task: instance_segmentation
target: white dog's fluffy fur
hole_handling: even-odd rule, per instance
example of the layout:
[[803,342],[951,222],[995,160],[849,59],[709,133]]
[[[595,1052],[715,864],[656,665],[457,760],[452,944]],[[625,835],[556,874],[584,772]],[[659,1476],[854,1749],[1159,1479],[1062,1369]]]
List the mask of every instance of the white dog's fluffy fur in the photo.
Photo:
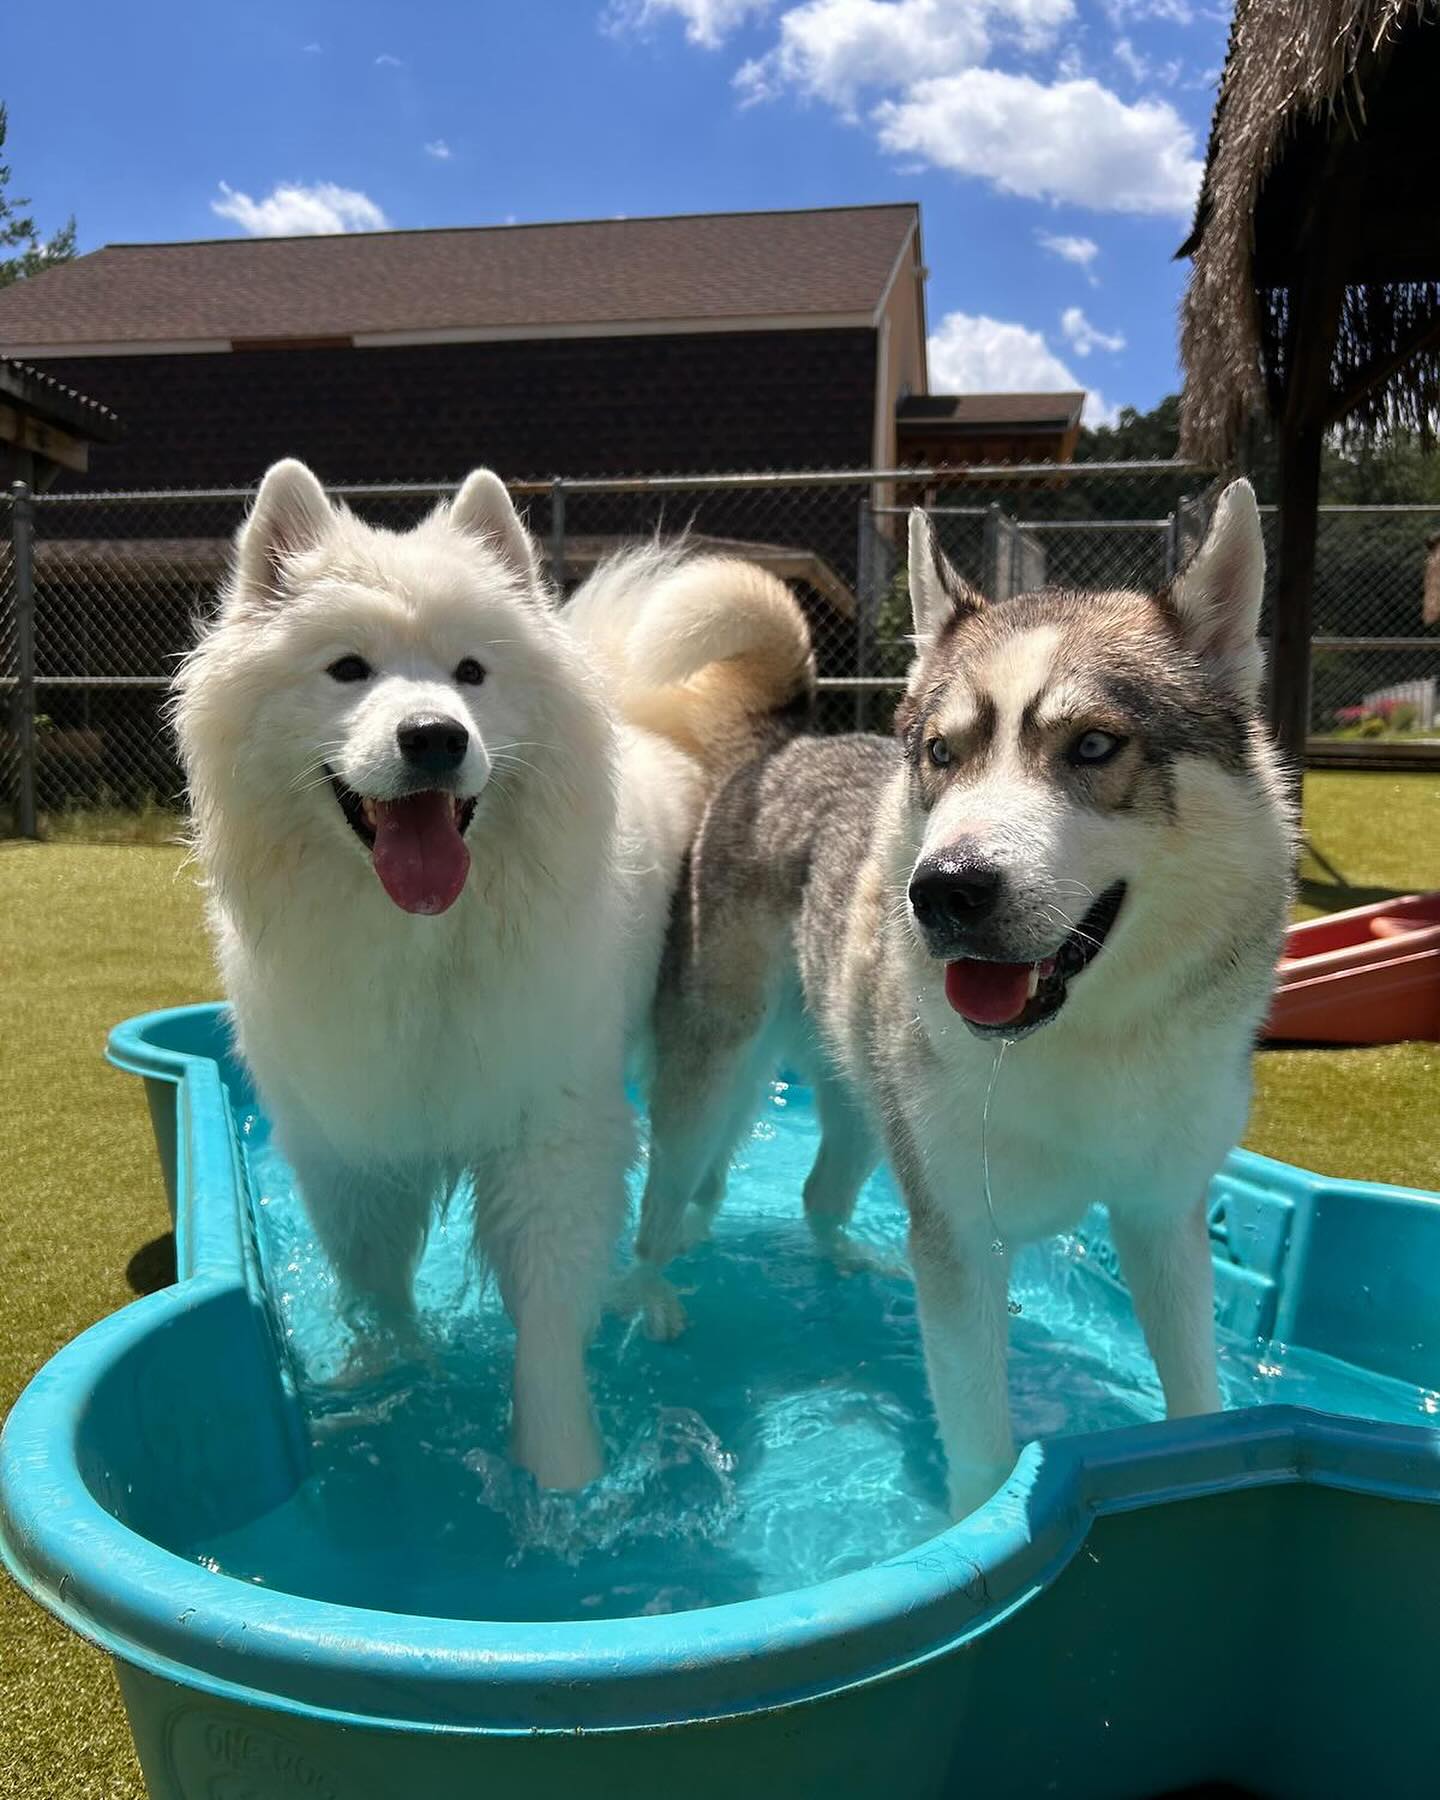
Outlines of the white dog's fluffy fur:
[[[802,696],[814,677],[803,616],[785,586],[748,565],[651,548],[611,562],[559,613],[540,583],[533,546],[497,477],[478,470],[452,501],[405,534],[373,529],[330,501],[309,469],[287,461],[269,471],[240,537],[219,614],[181,669],[175,711],[221,968],[245,1056],[350,1304],[406,1324],[413,1275],[435,1201],[465,1174],[475,1181],[477,1234],[517,1331],[512,1451],[543,1485],[578,1488],[602,1467],[583,1364],[623,1216],[634,1134],[624,1091],[625,1056],[645,1027],[675,876],[710,788],[767,714]],[[362,828],[402,814],[421,788],[444,790],[442,863],[455,891],[429,892],[421,839],[406,840],[400,903],[381,884]],[[464,755],[435,779],[418,777],[396,734],[418,717],[456,727]],[[450,837],[462,828],[470,866]]]

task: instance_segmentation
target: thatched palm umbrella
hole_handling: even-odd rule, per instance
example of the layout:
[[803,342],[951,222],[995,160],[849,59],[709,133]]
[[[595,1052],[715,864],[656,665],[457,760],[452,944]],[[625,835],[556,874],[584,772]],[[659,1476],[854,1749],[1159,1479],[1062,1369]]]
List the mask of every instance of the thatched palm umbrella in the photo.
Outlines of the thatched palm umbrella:
[[1326,434],[1340,428],[1361,435],[1404,424],[1428,437],[1440,406],[1440,0],[1238,0],[1194,229],[1183,250],[1194,263],[1183,315],[1183,453],[1220,465],[1234,461],[1246,423],[1263,413],[1279,428],[1281,527],[1272,645],[1273,714],[1280,743],[1299,764],[1308,728],[1311,600],[1321,453]]

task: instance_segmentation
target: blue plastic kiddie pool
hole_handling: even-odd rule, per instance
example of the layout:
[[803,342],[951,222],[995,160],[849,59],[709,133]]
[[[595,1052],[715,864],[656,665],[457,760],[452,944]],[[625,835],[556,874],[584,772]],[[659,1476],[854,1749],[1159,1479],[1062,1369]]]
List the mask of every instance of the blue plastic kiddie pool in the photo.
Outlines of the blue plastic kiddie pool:
[[[715,1797],[1142,1796],[1212,1781],[1280,1797],[1433,1794],[1440,1771],[1440,1195],[1322,1179],[1237,1150],[1213,1185],[1211,1210],[1226,1414],[1168,1425],[1098,1217],[1017,1270],[1013,1389],[1026,1445],[1003,1492],[964,1523],[946,1529],[908,1281],[881,1268],[844,1278],[812,1255],[799,1220],[799,1179],[814,1138],[804,1091],[776,1083],[712,1242],[680,1266],[693,1322],[678,1345],[651,1345],[610,1319],[592,1357],[612,1473],[581,1498],[542,1494],[503,1457],[507,1327],[467,1249],[464,1194],[455,1198],[421,1268],[419,1338],[386,1354],[350,1334],[216,1006],[136,1018],[113,1033],[111,1060],[143,1077],[176,1225],[179,1282],[102,1321],[52,1359],[14,1407],[0,1447],[0,1543],[11,1572],[43,1605],[112,1655],[154,1800],[470,1800],[478,1795]],[[882,1254],[902,1240],[898,1205],[883,1178],[868,1190],[857,1223]]]

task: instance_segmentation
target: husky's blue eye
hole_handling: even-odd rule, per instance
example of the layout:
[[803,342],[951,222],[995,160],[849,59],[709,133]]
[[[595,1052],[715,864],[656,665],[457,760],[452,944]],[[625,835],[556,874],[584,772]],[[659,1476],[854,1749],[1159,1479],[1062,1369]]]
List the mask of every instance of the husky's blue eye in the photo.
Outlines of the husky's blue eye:
[[373,672],[369,664],[360,656],[351,654],[340,658],[329,666],[326,672],[330,677],[338,682],[347,683],[359,682],[368,679]]
[[454,680],[458,683],[477,686],[483,683],[486,677],[486,669],[474,658],[468,657],[461,660],[454,670]]
[[1082,766],[1096,766],[1108,762],[1124,747],[1125,739],[1109,732],[1098,730],[1089,730],[1080,736],[1072,746],[1069,755],[1072,763]]
[[952,759],[951,749],[947,741],[942,737],[935,737],[929,740],[927,747],[928,755],[932,764],[937,767],[945,767],[949,765]]

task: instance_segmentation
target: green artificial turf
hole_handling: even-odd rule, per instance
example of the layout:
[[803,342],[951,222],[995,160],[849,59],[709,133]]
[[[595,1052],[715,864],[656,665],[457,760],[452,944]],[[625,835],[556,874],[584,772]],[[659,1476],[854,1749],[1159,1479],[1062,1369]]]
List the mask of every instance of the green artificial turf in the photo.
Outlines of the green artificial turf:
[[[193,877],[174,848],[53,842],[40,846],[0,843],[0,952],[6,1027],[0,1038],[4,1329],[0,1331],[0,1411],[47,1357],[91,1322],[164,1278],[168,1220],[139,1084],[106,1068],[100,1056],[109,1025],[138,1011],[205,998],[214,992]],[[1248,1141],[1256,1148],[1327,1172],[1440,1187],[1440,1046],[1404,1045],[1370,1050],[1266,1052],[1259,1060],[1257,1106]],[[140,1800],[143,1790],[108,1662],[0,1580],[0,1795],[17,1800]],[[1440,887],[1440,776],[1322,773],[1307,782],[1307,829],[1316,847],[1346,878],[1339,888],[1311,862],[1303,869],[1302,911],[1328,910],[1416,887]]]
[[[1440,1188],[1440,1044],[1403,1044],[1353,1049],[1265,1050],[1257,1061],[1256,1100],[1246,1141],[1254,1149],[1329,1174]],[[1440,888],[1440,777],[1426,773],[1384,774],[1317,772],[1306,778],[1304,835],[1313,852],[1302,859],[1296,911],[1302,918],[1383,900],[1398,893]]]

